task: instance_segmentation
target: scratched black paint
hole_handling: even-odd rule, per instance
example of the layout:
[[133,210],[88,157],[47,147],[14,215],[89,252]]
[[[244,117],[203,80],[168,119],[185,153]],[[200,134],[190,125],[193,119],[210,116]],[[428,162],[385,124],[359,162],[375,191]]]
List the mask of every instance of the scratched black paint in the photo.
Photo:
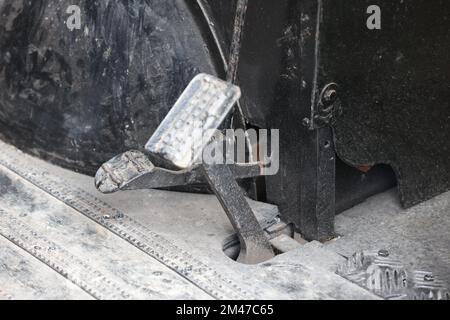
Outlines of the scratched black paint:
[[[340,96],[343,101],[343,114],[334,125],[336,148],[340,156],[348,163],[354,166],[360,165],[387,164],[393,168],[398,178],[401,201],[406,208],[428,199],[450,189],[450,16],[450,3],[445,0],[416,0],[412,1],[370,0],[347,0],[341,1],[324,1],[323,18],[321,29],[321,66],[322,84],[332,80],[340,85]],[[379,5],[382,11],[382,30],[370,30],[366,29],[367,7],[373,4]]]
[[[238,78],[243,90],[243,108],[249,122],[258,126],[286,129],[281,131],[281,169],[278,176],[269,178],[269,200],[277,205],[293,220],[302,212],[313,212],[318,205],[314,200],[308,208],[298,196],[308,181],[316,181],[315,164],[300,174],[301,167],[314,157],[315,148],[308,148],[310,139],[301,122],[312,106],[310,95],[302,101],[297,90],[310,90],[316,97],[325,85],[337,82],[344,113],[333,123],[335,146],[339,157],[351,166],[384,164],[392,168],[398,181],[401,202],[406,208],[450,189],[450,54],[450,2],[443,0],[419,0],[403,1],[381,0],[322,0],[318,34],[313,33],[314,25],[307,25],[315,18],[307,9],[295,14],[295,6],[301,3],[303,8],[318,6],[318,1],[313,0],[268,2],[256,0],[250,3]],[[365,194],[360,200],[371,194],[370,190],[380,190],[395,184],[391,172],[381,165],[366,175],[345,167],[339,162],[336,168],[337,207],[348,208],[348,200],[361,192]],[[315,65],[313,54],[308,53],[307,40],[317,36],[318,70],[317,88],[312,88],[312,80],[307,78],[308,67]],[[379,5],[382,12],[382,30],[369,30],[366,25],[368,6]],[[313,144],[319,146],[327,142],[316,138]],[[314,193],[308,190],[304,199],[312,198]],[[354,181],[366,181],[363,185]]]
[[[200,72],[216,74],[217,70],[199,26],[193,16],[193,9],[183,1],[167,0],[132,1],[128,0],[115,1],[65,0],[56,2],[48,0],[2,0],[0,7],[0,136],[28,152],[69,168],[92,174],[104,161],[125,150],[142,147],[193,76]],[[82,29],[71,32],[64,24],[68,16],[65,11],[69,5],[79,5],[82,12]]]
[[[285,221],[294,222],[297,228],[306,238],[325,240],[333,235],[331,209],[333,205],[331,188],[335,190],[337,212],[356,204],[373,194],[395,185],[392,168],[399,182],[400,198],[404,206],[410,206],[450,189],[449,144],[450,130],[449,85],[450,67],[448,51],[449,47],[449,2],[444,0],[428,1],[422,0],[400,1],[332,0],[272,1],[256,0],[250,2],[239,67],[238,82],[243,92],[242,106],[248,121],[255,126],[281,129],[280,154],[280,173],[266,179],[268,201],[278,205]],[[310,133],[301,121],[310,115],[311,108],[317,108],[313,101],[325,86],[332,82],[338,83],[344,114],[333,121],[334,141],[330,141],[326,128]],[[377,166],[368,173],[362,173],[337,161],[333,180],[333,170],[326,161],[333,157],[324,151],[324,145],[334,145],[340,157],[350,166],[385,164]],[[369,31],[366,26],[367,8],[375,3],[382,8],[382,30]],[[317,84],[313,84],[316,66]],[[315,9],[320,4],[318,20]]]

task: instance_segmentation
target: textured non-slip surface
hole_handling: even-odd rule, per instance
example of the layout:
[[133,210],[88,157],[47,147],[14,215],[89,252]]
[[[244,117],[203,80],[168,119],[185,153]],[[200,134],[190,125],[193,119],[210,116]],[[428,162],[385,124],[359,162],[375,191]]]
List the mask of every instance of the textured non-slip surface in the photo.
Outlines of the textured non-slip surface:
[[338,216],[336,220],[336,228],[340,238],[327,244],[327,248],[345,256],[349,257],[355,253],[365,250],[377,251],[381,249],[389,251],[391,257],[401,261],[409,268],[413,270],[422,271],[435,274],[445,281],[450,288],[450,191],[426,202],[406,210],[402,209],[398,200],[398,196],[395,190],[390,191],[373,197],[364,203]]

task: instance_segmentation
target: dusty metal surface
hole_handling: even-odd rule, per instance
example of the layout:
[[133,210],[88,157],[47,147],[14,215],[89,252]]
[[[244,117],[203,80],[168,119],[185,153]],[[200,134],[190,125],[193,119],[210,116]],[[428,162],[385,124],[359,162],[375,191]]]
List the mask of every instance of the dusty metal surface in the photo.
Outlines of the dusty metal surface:
[[42,263],[34,257],[4,238],[0,236],[0,300],[27,299],[39,300],[46,299],[60,300],[65,299],[80,299],[84,300],[93,299],[90,295],[46,265]]
[[[209,298],[209,296],[168,268],[137,249],[118,239],[115,235],[78,214],[71,208],[60,202],[55,202],[51,196],[12,173],[1,172],[0,178],[6,191],[1,194],[0,227],[0,235],[36,258],[96,299],[159,299],[170,298],[174,299],[187,298]],[[185,287],[183,291],[176,290],[178,286]],[[148,274],[155,275],[149,279]]]
[[[3,188],[1,206],[11,219],[2,219],[2,233],[10,243],[22,248],[46,267],[54,263],[53,270],[81,289],[80,283],[86,283],[95,295],[90,292],[89,297],[101,298],[112,297],[109,288],[96,285],[97,279],[91,275],[99,272],[124,290],[113,293],[133,298],[167,299],[171,298],[288,299],[377,299],[374,295],[325,269],[319,269],[305,261],[292,260],[288,264],[270,261],[256,266],[243,265],[229,259],[222,251],[222,245],[226,238],[233,234],[233,230],[215,196],[186,194],[163,191],[134,191],[111,195],[97,194],[92,178],[62,169],[30,157],[5,144],[0,142],[0,174],[12,181],[2,183]],[[61,249],[61,256],[45,250],[34,251],[38,239],[40,248],[52,247],[48,242],[55,243]],[[29,289],[25,286],[7,294],[16,298],[24,295]],[[273,206],[253,203],[255,211],[272,210]],[[93,270],[87,272],[80,272],[79,259]],[[27,225],[29,229],[10,224],[13,218],[21,225]],[[18,242],[7,236],[13,234],[21,235]],[[38,253],[43,255],[40,260]],[[10,265],[9,259],[5,264]]]
[[348,279],[368,289],[386,299],[395,300],[403,299],[414,300],[450,300],[450,292],[443,282],[431,272],[421,271],[415,271],[409,266],[391,256],[388,250],[383,249],[376,252],[359,252],[355,254],[338,268],[338,273]]
[[406,210],[401,208],[396,192],[393,190],[371,198],[364,203],[336,217],[336,227],[340,238],[328,243],[327,248],[350,258],[355,252],[387,250],[391,256],[400,261],[409,269],[433,274],[443,280],[446,286],[450,288],[450,193],[446,193],[412,208]]
[[[180,248],[173,245],[162,237],[152,231],[132,218],[76,187],[70,188],[62,180],[54,179],[35,171],[31,171],[17,164],[17,161],[10,162],[1,158],[0,164],[4,165],[20,176],[25,178],[37,187],[42,189],[40,196],[46,192],[82,214],[125,240],[162,263],[168,268],[174,269],[190,281],[197,283],[205,290],[218,298],[228,297],[235,298],[240,296],[232,294],[237,285],[221,279],[220,275],[204,272],[212,270],[194,258]],[[21,197],[28,199],[35,199],[39,197],[27,197],[21,191],[10,203],[20,202]],[[80,264],[79,259],[71,259],[70,264]],[[222,286],[222,294],[211,288]],[[8,231],[12,237],[21,229]],[[9,179],[5,177],[3,185],[7,185]],[[66,234],[75,236],[71,231]],[[139,264],[145,262],[140,260]],[[9,237],[3,233],[4,237]],[[122,241],[118,243],[124,245]]]

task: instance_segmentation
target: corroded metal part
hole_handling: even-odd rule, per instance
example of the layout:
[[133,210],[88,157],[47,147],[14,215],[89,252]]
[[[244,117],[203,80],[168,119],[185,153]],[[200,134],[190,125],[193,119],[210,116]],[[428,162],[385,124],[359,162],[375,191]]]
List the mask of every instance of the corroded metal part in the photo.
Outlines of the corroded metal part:
[[[206,179],[198,166],[188,170],[181,170],[177,171],[156,167],[146,155],[138,151],[130,151],[115,157],[101,167],[98,171],[95,178],[95,186],[103,193],[113,193],[122,190],[130,190],[149,189],[166,188],[187,185],[207,183]],[[258,163],[252,163],[248,164],[237,164],[230,167],[236,179],[256,177],[261,175],[262,166]]]
[[274,257],[274,252],[270,243],[247,201],[242,191],[236,181],[230,168],[225,165],[219,165],[211,166],[204,164],[202,167],[210,185],[220,202],[234,228],[238,235],[240,241],[241,251],[237,261],[248,264],[254,264],[266,261]]

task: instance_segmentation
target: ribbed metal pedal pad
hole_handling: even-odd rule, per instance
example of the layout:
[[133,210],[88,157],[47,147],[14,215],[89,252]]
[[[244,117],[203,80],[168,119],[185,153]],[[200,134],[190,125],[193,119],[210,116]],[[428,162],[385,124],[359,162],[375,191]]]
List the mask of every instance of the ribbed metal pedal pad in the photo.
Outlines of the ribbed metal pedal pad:
[[242,94],[238,87],[209,75],[201,74],[194,78],[146,145],[147,150],[169,161],[176,167],[185,169],[193,166],[199,159],[205,146],[214,135],[213,130],[218,129]]
[[386,299],[393,300],[450,300],[450,294],[444,283],[436,276],[429,272],[408,270],[401,261],[391,258],[388,251],[384,250],[377,252],[359,252],[350,257],[346,263],[338,268],[337,273],[343,277],[374,293]]

